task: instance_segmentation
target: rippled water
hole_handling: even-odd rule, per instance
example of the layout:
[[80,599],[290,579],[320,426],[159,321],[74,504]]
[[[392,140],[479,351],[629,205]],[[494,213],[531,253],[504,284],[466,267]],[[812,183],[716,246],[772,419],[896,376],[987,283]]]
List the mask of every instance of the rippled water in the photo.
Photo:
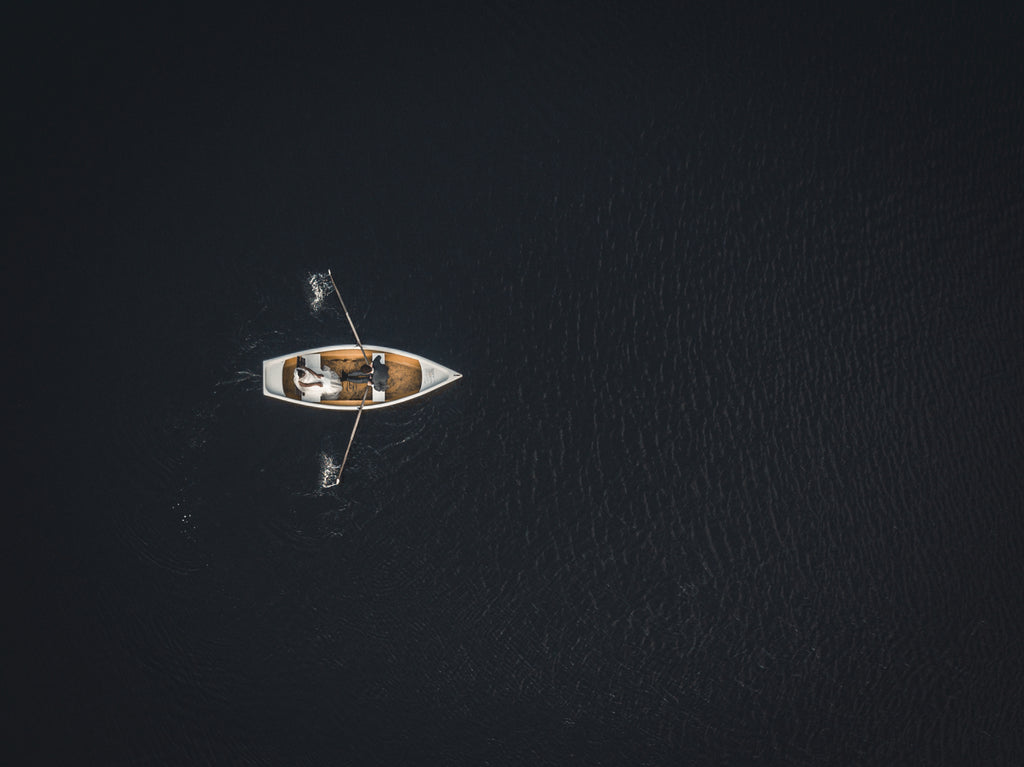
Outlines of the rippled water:
[[[112,171],[112,189],[75,222],[75,243],[109,260],[75,266],[66,328],[83,377],[80,406],[52,425],[68,455],[37,526],[40,582],[25,600],[42,637],[30,737],[67,732],[83,744],[86,761],[111,764],[746,764],[907,764],[1012,763],[1024,754],[1022,631],[1022,294],[1021,95],[1000,46],[877,32],[863,51],[835,18],[799,29],[766,13],[734,24],[726,14],[536,16],[496,7],[453,27],[360,17],[349,49],[325,36],[290,63],[171,89],[172,112],[138,94],[154,136],[134,135]],[[261,397],[261,359],[351,337],[325,275],[333,270],[363,341],[413,350],[463,373],[463,380],[413,404],[365,414],[340,488],[323,488],[341,460],[354,416],[308,411]],[[174,59],[192,75],[219,57],[201,43],[197,61]],[[372,81],[354,76],[363,57],[374,62]]]

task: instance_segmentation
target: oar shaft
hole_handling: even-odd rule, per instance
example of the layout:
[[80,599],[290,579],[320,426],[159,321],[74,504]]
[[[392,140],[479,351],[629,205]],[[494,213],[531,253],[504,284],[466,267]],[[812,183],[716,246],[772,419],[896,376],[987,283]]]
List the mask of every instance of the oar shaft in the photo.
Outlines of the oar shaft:
[[338,485],[340,482],[342,473],[345,467],[354,439],[365,403],[366,398],[371,388],[368,383],[365,389],[350,437],[342,462],[337,474],[335,483],[331,486]]
[[330,269],[329,268],[328,273],[335,292],[342,306],[343,310],[352,330],[353,334],[365,360],[366,364],[371,364],[369,359],[359,337],[349,313],[337,286]]

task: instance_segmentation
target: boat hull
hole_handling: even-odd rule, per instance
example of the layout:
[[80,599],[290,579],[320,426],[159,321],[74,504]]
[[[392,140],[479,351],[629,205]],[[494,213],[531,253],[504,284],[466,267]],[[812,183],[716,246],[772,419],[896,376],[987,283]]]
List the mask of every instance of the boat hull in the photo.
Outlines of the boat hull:
[[[263,361],[263,391],[266,396],[299,405],[327,410],[355,411],[359,409],[366,388],[364,383],[347,381],[340,385],[341,390],[322,399],[320,394],[300,391],[294,383],[294,372],[301,356],[305,365],[313,370],[336,374],[340,380],[359,369],[365,361],[358,345],[345,345],[314,348]],[[392,348],[379,346],[365,346],[366,352],[373,359],[379,356],[388,367],[388,381],[386,390],[382,392],[372,389],[365,401],[364,410],[391,406],[417,398],[437,390],[461,378],[461,374],[418,355]]]

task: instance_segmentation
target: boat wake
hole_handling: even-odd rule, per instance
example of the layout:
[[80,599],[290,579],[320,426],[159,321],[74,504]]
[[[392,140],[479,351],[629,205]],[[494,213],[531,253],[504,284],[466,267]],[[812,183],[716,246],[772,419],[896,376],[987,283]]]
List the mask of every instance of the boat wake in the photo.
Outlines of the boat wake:
[[239,370],[218,381],[214,385],[216,389],[238,386],[246,384],[251,384],[254,386],[242,386],[246,389],[258,390],[262,385],[262,375],[258,372],[247,370]]

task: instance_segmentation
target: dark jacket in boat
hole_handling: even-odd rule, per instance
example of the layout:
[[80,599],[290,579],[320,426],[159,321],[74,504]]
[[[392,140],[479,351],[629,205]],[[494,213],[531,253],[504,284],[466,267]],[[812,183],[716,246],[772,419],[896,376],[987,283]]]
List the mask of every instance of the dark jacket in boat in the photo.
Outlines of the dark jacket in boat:
[[374,389],[381,392],[386,391],[388,380],[388,368],[386,364],[381,361],[380,354],[373,359],[372,380]]

